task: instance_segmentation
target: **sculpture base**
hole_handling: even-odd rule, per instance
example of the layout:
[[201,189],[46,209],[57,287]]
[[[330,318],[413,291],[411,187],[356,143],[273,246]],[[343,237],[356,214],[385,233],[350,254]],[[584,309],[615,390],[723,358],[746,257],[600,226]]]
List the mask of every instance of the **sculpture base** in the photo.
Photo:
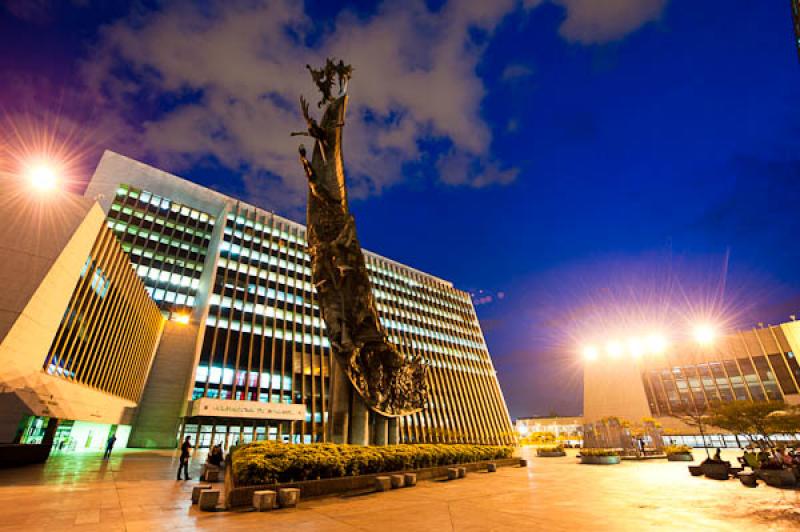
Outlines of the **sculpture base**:
[[329,442],[339,444],[368,445],[391,445],[399,443],[399,426],[398,419],[385,417],[370,410],[358,393],[356,393],[344,372],[335,361],[332,361],[331,368],[329,415],[328,433],[327,438]]

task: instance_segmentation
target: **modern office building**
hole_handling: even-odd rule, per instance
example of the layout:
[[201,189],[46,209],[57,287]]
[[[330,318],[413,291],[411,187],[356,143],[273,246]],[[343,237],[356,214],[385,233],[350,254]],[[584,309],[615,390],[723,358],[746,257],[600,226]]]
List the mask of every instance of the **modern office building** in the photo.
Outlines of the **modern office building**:
[[[0,183],[0,278],[4,284],[0,294],[0,440],[0,465],[45,459],[52,443],[60,450],[102,450],[110,434],[115,433],[120,445],[124,445],[146,382],[164,321],[111,230],[105,226],[105,215],[95,200],[56,190],[40,190],[10,179]],[[20,456],[18,444],[29,444]]]
[[800,348],[800,321],[791,321],[783,324],[739,331],[703,344],[691,341],[681,342],[654,353],[602,354],[584,362],[584,418],[588,423],[612,416],[635,423],[645,418],[654,418],[668,430],[679,433],[694,434],[696,430],[681,423],[673,416],[684,411],[701,411],[709,404],[738,400],[758,401],[767,400],[782,400],[789,404],[800,404],[800,366],[797,359]]
[[[331,354],[313,288],[304,226],[118,154],[106,151],[84,195],[97,199],[113,232],[153,301],[168,319],[136,417],[128,445],[144,447],[174,447],[179,437],[190,434],[201,448],[216,442],[234,443],[262,439],[302,442],[323,441],[328,433],[328,397]],[[514,442],[514,431],[470,297],[450,283],[367,251],[365,255],[381,320],[392,340],[406,352],[422,353],[430,365],[431,404],[423,411],[400,419],[390,441],[504,443]]]

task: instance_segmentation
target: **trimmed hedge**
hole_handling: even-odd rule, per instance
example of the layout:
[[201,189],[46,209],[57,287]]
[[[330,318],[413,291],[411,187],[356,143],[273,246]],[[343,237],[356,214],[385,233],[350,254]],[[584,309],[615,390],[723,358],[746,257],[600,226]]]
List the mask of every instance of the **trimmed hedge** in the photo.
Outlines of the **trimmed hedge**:
[[669,445],[665,446],[664,450],[667,455],[673,454],[692,453],[692,448],[686,445]]
[[562,444],[556,444],[558,445],[541,446],[537,448],[537,452],[563,452],[564,448]]
[[270,441],[262,441],[238,446],[232,452],[232,473],[239,486],[258,485],[389,472],[498,459],[511,457],[512,447],[453,444],[408,444],[388,446],[355,446],[317,443],[309,444],[288,444]]
[[621,449],[603,448],[581,448],[580,451],[580,455],[583,456],[605,457],[612,456],[619,456],[621,453]]

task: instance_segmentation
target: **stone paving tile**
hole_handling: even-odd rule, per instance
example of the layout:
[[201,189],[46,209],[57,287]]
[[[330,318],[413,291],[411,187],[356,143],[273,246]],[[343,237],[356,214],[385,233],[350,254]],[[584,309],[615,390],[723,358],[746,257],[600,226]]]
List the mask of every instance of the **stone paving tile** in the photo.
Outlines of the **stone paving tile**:
[[[297,509],[268,512],[202,512],[189,501],[192,482],[175,482],[176,452],[135,450],[119,452],[107,462],[93,455],[55,457],[43,465],[0,471],[0,531],[118,530],[133,531],[170,530],[316,530],[348,532],[362,530],[385,532],[393,531],[574,530],[800,530],[800,491],[775,489],[763,485],[749,490],[735,481],[720,482],[689,476],[685,464],[664,461],[626,462],[616,466],[579,466],[573,456],[554,458],[529,457],[529,468],[502,468],[496,473],[470,473],[467,478],[451,482],[420,482],[416,487],[386,492],[303,501]],[[198,456],[191,470],[196,479],[203,457]]]

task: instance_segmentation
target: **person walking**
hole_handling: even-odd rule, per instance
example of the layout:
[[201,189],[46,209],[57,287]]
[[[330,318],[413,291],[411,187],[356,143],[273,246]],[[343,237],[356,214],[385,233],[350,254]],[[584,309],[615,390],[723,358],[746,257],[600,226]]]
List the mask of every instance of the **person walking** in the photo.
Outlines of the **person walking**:
[[181,451],[179,465],[177,473],[177,480],[181,480],[181,473],[183,470],[184,480],[189,480],[188,466],[189,462],[191,445],[190,436],[186,436],[185,440],[181,446]]
[[104,459],[109,459],[113,448],[116,441],[116,437],[113,433],[108,439],[104,455]]

